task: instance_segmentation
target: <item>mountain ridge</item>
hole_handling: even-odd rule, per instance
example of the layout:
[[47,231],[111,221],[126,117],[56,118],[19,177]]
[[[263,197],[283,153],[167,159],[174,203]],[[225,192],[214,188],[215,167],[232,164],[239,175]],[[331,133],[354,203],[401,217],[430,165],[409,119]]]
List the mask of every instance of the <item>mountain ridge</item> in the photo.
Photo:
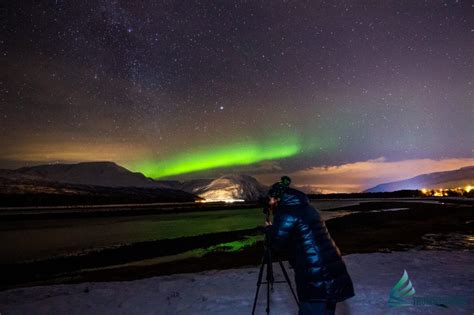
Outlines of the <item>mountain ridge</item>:
[[400,190],[437,189],[442,188],[446,189],[466,186],[474,183],[474,165],[460,168],[455,170],[436,172],[423,174],[410,178],[402,180],[379,184],[364,191],[365,192],[390,192]]
[[28,167],[22,167],[11,171],[21,179],[30,179],[43,181],[58,182],[72,184],[89,185],[111,187],[135,187],[158,188],[168,188],[168,187],[145,176],[141,173],[131,171],[113,162],[103,161],[97,162],[84,162],[72,164],[47,164]]
[[[228,174],[216,178],[196,179],[181,182],[177,180],[156,180],[149,178],[138,172],[133,172],[113,162],[100,161],[98,162],[84,162],[73,164],[48,164],[24,167],[13,170],[0,169],[0,178],[8,179],[10,183],[15,182],[16,192],[20,191],[22,186],[30,192],[35,190],[32,186],[41,186],[48,190],[59,192],[64,190],[58,190],[58,186],[77,185],[84,185],[98,187],[121,188],[156,188],[182,191],[210,201],[234,201],[238,200],[253,201],[259,200],[266,193],[266,186],[262,185],[252,176],[243,174]],[[2,191],[8,191],[8,187],[3,185]],[[50,185],[55,186],[53,190]]]

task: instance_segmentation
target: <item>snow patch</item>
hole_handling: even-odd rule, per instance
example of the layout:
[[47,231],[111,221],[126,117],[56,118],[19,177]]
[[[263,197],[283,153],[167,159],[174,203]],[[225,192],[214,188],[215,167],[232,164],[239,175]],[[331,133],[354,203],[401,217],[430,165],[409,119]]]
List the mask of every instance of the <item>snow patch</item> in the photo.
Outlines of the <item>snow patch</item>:
[[[214,270],[193,274],[181,274],[130,281],[45,286],[17,289],[0,292],[0,312],[7,314],[48,313],[87,314],[212,314],[250,314],[256,288],[258,266],[218,271]],[[472,252],[452,251],[408,251],[402,252],[344,255],[348,270],[353,280],[356,296],[343,302],[337,304],[336,314],[470,314],[474,311],[474,256]],[[392,309],[388,307],[387,302],[389,291],[400,278],[406,269],[416,291],[415,296],[460,296],[469,298],[469,304],[443,307],[433,305],[417,306],[408,306]],[[274,284],[274,291],[271,297],[271,306],[272,314],[297,314],[297,308],[286,283]],[[257,314],[265,314],[265,290],[261,290],[258,303]],[[274,270],[276,280],[283,279],[279,266],[275,263]],[[294,272],[285,264],[292,278]]]

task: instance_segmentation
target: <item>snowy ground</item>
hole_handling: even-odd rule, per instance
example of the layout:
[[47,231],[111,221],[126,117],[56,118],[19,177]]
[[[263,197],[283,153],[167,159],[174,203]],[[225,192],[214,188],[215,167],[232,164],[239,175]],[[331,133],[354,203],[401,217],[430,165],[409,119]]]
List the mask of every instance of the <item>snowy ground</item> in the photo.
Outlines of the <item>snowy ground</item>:
[[[150,278],[141,280],[122,282],[90,283],[25,288],[0,292],[0,311],[1,315],[12,314],[198,314],[250,314],[256,287],[258,267],[217,271],[209,271],[196,274],[182,274]],[[344,256],[355,286],[356,296],[337,305],[336,314],[474,314],[474,253],[465,251],[409,251],[392,253],[355,254]],[[391,310],[387,305],[388,292],[400,278],[405,268],[415,289],[417,297],[440,296],[452,296],[465,297],[469,300],[467,305],[442,307],[433,305],[401,307]],[[289,292],[287,284],[276,284],[272,297],[272,314],[297,314],[297,308]],[[260,291],[258,314],[264,314],[265,290]],[[282,279],[279,267],[275,264],[275,276]]]

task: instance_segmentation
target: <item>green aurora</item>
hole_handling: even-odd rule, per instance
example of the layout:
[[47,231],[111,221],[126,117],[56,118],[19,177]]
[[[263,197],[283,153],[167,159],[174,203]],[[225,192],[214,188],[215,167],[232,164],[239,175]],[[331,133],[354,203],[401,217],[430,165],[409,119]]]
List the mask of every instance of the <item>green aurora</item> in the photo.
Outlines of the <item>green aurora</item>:
[[273,139],[269,141],[258,141],[240,142],[204,150],[203,149],[180,154],[172,158],[164,160],[156,160],[150,159],[130,166],[131,169],[142,173],[148,177],[155,178],[160,178],[220,167],[225,167],[239,165],[247,165],[266,160],[271,160],[293,156],[299,153],[302,145],[296,136],[289,136],[284,138]]

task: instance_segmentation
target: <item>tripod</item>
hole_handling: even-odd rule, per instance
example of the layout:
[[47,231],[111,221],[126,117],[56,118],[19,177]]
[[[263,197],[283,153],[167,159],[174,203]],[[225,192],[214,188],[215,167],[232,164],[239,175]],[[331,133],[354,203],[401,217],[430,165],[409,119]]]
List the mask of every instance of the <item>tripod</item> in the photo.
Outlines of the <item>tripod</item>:
[[[287,282],[293,296],[297,304],[299,304],[297,297],[294,291],[287,272],[282,262],[279,259],[278,262],[281,268],[286,281],[275,281],[273,276],[273,272],[272,257],[271,248],[269,242],[269,238],[265,232],[264,251],[258,277],[256,294],[255,295],[253,306],[252,315],[254,315],[260,287],[261,284],[267,284],[266,313],[270,315],[270,292],[273,291],[273,283],[282,283]],[[266,282],[262,282],[263,270],[266,265]]]

